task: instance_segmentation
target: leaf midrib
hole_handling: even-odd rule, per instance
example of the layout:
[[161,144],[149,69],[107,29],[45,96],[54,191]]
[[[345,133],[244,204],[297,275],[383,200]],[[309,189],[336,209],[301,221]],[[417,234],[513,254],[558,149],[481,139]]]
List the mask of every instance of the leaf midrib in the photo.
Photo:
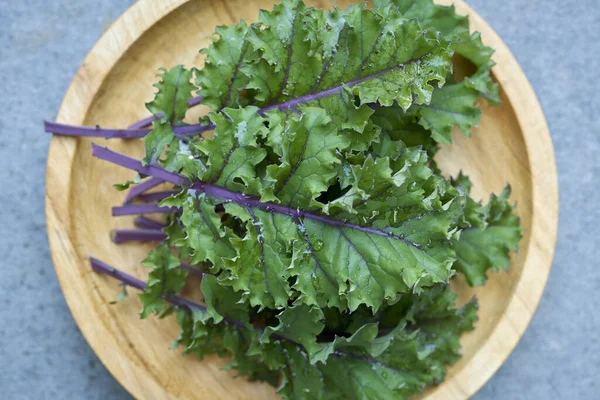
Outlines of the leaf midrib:
[[124,155],[93,143],[92,152],[95,157],[153,177],[160,177],[176,185],[193,189],[210,197],[236,203],[244,207],[250,207],[289,216],[295,219],[309,219],[332,226],[356,230],[375,235],[395,239],[419,250],[423,251],[422,247],[392,233],[373,228],[336,220],[330,217],[303,210],[269,202],[262,202],[258,198],[224,188],[208,182],[198,181],[192,184],[187,178],[177,173],[167,171],[159,166],[143,166],[141,161]]

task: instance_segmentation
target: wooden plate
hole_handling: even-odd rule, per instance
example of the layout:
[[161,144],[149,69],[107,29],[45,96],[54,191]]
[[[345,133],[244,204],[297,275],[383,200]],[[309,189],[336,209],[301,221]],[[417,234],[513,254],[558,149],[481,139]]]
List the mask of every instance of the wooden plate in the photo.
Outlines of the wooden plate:
[[[90,139],[54,137],[50,146],[47,171],[46,204],[48,234],[56,271],[68,304],[81,330],[106,367],[131,394],[140,399],[258,399],[277,398],[274,389],[266,384],[249,382],[220,369],[227,361],[209,357],[202,361],[192,357],[183,357],[178,350],[168,350],[179,330],[174,320],[139,319],[140,302],[133,297],[115,306],[107,304],[121,291],[115,280],[91,272],[87,258],[90,254],[142,278],[146,273],[140,265],[149,247],[137,244],[113,245],[108,233],[110,229],[132,227],[132,218],[110,216],[110,206],[120,204],[124,195],[112,189],[112,184],[132,177],[132,172],[91,158]],[[457,173],[461,168],[472,177],[476,197],[485,198],[493,191],[498,193],[508,181],[511,185],[525,231],[520,252],[513,257],[510,273],[494,274],[485,288],[473,290],[460,282],[456,283],[464,299],[476,294],[481,306],[477,330],[463,337],[464,357],[450,370],[446,382],[424,394],[427,399],[464,399],[475,393],[496,371],[514,348],[528,324],[541,297],[550,269],[556,237],[558,200],[554,155],[544,116],[531,87],[515,59],[500,38],[476,13],[460,0],[455,0],[458,13],[470,15],[473,30],[481,31],[484,42],[496,49],[494,75],[501,87],[503,105],[495,108],[484,106],[480,128],[474,130],[472,140],[455,133],[455,144],[440,153],[439,162],[446,173]],[[123,127],[147,115],[143,105],[152,98],[158,67],[181,64],[199,66],[203,62],[197,50],[207,46],[215,25],[255,20],[260,8],[271,8],[273,0],[160,0],[141,0],[131,7],[105,34],[88,55],[69,88],[57,118],[62,123]],[[137,156],[143,155],[139,141],[98,141],[114,149]],[[319,7],[330,6],[330,1],[309,1]]]

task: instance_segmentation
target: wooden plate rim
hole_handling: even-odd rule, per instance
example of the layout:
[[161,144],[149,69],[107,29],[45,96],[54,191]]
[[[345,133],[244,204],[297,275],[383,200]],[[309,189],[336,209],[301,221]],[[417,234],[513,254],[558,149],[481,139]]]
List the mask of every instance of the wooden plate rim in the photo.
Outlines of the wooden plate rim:
[[[541,298],[551,267],[556,239],[558,220],[558,186],[553,147],[543,112],[532,88],[515,58],[502,40],[484,20],[462,0],[441,0],[437,3],[455,5],[459,13],[469,15],[473,29],[481,32],[485,43],[496,50],[494,58],[497,64],[493,69],[494,75],[510,100],[525,140],[531,173],[533,200],[532,231],[526,258],[522,273],[507,308],[490,337],[464,367],[427,396],[428,400],[450,398],[468,398],[487,382],[512,351],[525,331]],[[90,271],[86,261],[80,259],[69,235],[72,227],[69,209],[71,202],[70,196],[71,176],[77,141],[70,138],[54,137],[49,147],[46,181],[46,211],[48,238],[56,273],[68,305],[85,338],[112,375],[136,398],[146,398],[151,393],[160,393],[160,397],[170,398],[168,390],[157,383],[147,371],[132,364],[117,346],[106,346],[108,331],[100,324],[89,323],[89,311],[93,301],[92,296],[80,296],[75,288],[78,280],[89,279]],[[168,14],[191,0],[139,0],[116,21],[105,33],[89,53],[70,84],[58,114],[56,121],[81,125],[103,81],[122,55],[146,31]]]

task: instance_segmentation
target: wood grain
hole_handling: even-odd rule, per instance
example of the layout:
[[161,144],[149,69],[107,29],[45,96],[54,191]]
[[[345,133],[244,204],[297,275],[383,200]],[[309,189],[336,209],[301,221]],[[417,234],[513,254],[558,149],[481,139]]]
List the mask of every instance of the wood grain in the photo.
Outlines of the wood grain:
[[[209,357],[202,361],[168,349],[179,331],[174,320],[138,320],[139,300],[132,298],[113,307],[108,304],[121,291],[114,280],[92,273],[86,257],[92,255],[143,278],[147,274],[140,265],[150,245],[113,244],[108,233],[111,229],[132,227],[132,217],[110,217],[110,206],[121,203],[124,194],[112,190],[112,184],[131,177],[131,172],[91,158],[90,139],[54,137],[50,146],[47,170],[46,206],[48,233],[55,269],[68,304],[83,334],[106,367],[131,394],[140,399],[265,399],[277,397],[273,388],[265,384],[249,382],[220,369],[227,361]],[[557,229],[558,192],[554,155],[543,113],[530,85],[510,51],[494,31],[462,1],[439,1],[446,4],[455,3],[459,13],[469,15],[473,29],[482,32],[484,42],[496,49],[494,75],[501,87],[502,107],[483,106],[483,119],[470,140],[456,132],[453,146],[444,148],[438,158],[443,170],[450,175],[462,170],[472,177],[476,197],[483,198],[510,182],[525,231],[520,252],[513,257],[510,273],[494,274],[485,288],[473,290],[460,281],[455,282],[463,301],[476,294],[481,304],[480,319],[476,330],[462,338],[464,356],[450,371],[445,382],[422,395],[427,399],[465,399],[477,391],[496,371],[514,348],[529,322],[541,297],[550,269]],[[58,115],[58,121],[74,124],[125,126],[147,115],[143,104],[151,99],[158,67],[180,64],[202,66],[198,49],[207,46],[216,25],[233,23],[239,19],[254,21],[260,8],[271,8],[272,0],[160,0],[139,0],[109,29],[88,55],[69,87]],[[139,142],[100,141],[115,149],[138,157],[143,153]],[[329,1],[311,1],[316,6],[331,6]],[[207,110],[200,108],[190,113],[190,119]]]

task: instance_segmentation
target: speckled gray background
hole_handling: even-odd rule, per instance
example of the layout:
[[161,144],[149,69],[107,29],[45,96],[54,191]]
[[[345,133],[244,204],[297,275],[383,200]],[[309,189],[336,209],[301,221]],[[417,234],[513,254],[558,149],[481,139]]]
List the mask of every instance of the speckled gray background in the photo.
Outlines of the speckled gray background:
[[[64,92],[83,58],[110,23],[126,10],[133,0],[0,0],[0,248],[0,399],[129,399],[129,395],[106,371],[80,333],[66,305],[53,270],[46,238],[44,210],[44,174],[49,137],[42,131],[42,120],[55,117]],[[514,352],[494,377],[474,398],[506,400],[553,399],[598,399],[600,370],[600,126],[600,86],[599,82],[600,0],[470,0],[471,4],[505,40],[519,61],[538,94],[550,127],[558,164],[561,206],[558,244],[552,272],[539,308],[530,326]]]

